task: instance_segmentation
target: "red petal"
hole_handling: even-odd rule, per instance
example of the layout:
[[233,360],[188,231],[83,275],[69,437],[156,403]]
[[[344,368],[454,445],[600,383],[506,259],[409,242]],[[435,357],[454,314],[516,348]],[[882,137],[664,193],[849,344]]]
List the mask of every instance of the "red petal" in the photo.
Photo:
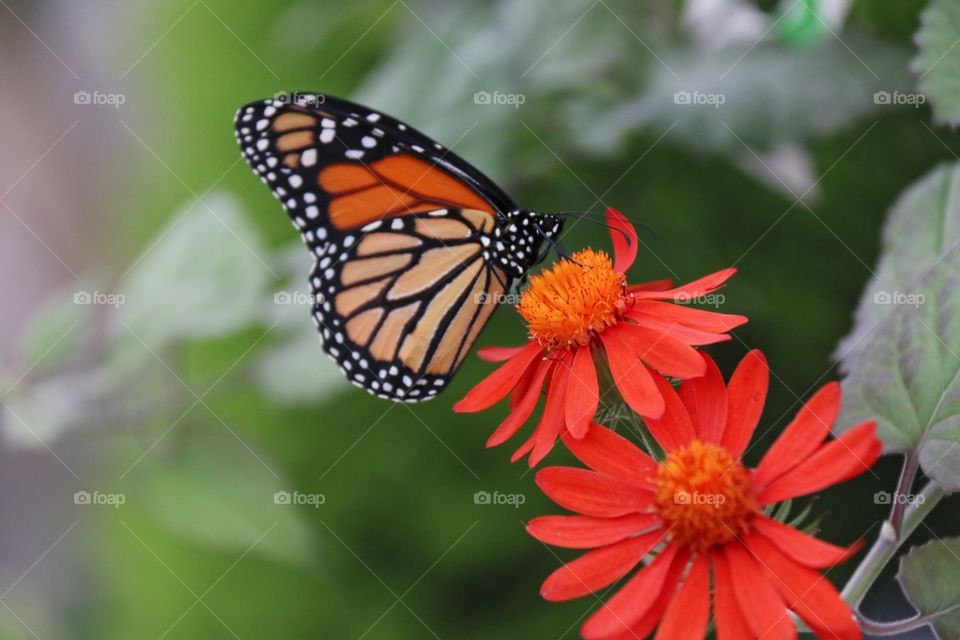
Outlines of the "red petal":
[[531,468],[537,465],[552,449],[564,425],[563,409],[564,409],[570,372],[569,364],[570,356],[568,355],[553,368],[553,378],[548,385],[544,410],[534,432],[536,436],[533,449],[528,460],[528,464]]
[[750,613],[744,617],[754,636],[768,640],[795,639],[798,633],[791,620],[781,597],[756,561],[740,543],[734,542],[724,546],[723,550],[730,573],[730,582],[741,611]]
[[837,546],[808,535],[790,526],[772,519],[766,516],[758,514],[752,521],[754,529],[768,539],[793,560],[808,567],[815,568],[828,568],[844,562],[857,552],[863,546],[861,541],[848,548]]
[[656,369],[670,376],[685,379],[698,377],[704,374],[705,370],[704,362],[697,350],[682,342],[659,331],[633,324],[625,323],[618,326],[616,332],[623,343],[629,347],[634,355]]
[[634,355],[615,329],[611,329],[600,334],[608,360],[611,375],[624,401],[635,411],[643,416],[659,417],[664,411],[664,402],[649,372],[639,359]]
[[522,351],[526,347],[522,346],[511,347],[491,346],[478,349],[477,354],[481,359],[491,362],[500,362],[508,360]]
[[591,422],[596,414],[599,401],[599,392],[596,368],[589,347],[579,347],[573,356],[566,402],[566,427],[575,438],[583,438],[588,432]]
[[678,388],[678,394],[689,414],[698,437],[703,442],[719,444],[723,433],[727,417],[727,403],[726,390],[722,376],[715,362],[707,354],[700,353],[706,365],[706,372],[703,376],[686,381]]
[[665,291],[671,289],[673,286],[673,282],[669,279],[662,279],[660,280],[652,281],[630,285],[626,289],[627,292],[642,291]]
[[610,228],[611,237],[614,251],[614,270],[624,274],[634,262],[638,251],[638,238],[634,226],[618,211],[612,208],[608,208],[606,214],[607,224]]
[[655,640],[701,640],[705,637],[710,611],[709,571],[710,565],[708,557],[702,555],[695,558],[689,572],[676,595],[672,600],[657,630]]
[[661,620],[668,606],[672,601],[686,566],[684,562],[673,562],[662,587],[660,594],[644,616],[632,625],[628,631],[620,635],[612,636],[604,640],[636,640],[648,637]]
[[636,302],[631,311],[657,316],[668,321],[704,331],[715,333],[724,333],[744,324],[747,320],[745,316],[714,312],[656,300],[642,300]]
[[639,291],[634,293],[635,299],[652,299],[669,300],[673,299],[690,300],[709,294],[720,287],[737,272],[737,268],[728,268],[703,277],[685,285],[672,289],[661,291]]
[[544,359],[530,367],[533,374],[530,379],[528,385],[506,418],[489,438],[486,444],[487,448],[501,444],[513,436],[532,414],[539,400],[544,381],[550,369],[555,362],[549,359]]
[[653,495],[650,490],[595,471],[570,467],[550,467],[537,472],[536,482],[543,492],[556,503],[572,511],[590,516],[613,517],[648,511],[653,502]]
[[758,494],[758,500],[761,506],[814,492],[854,477],[868,470],[878,458],[882,450],[882,445],[875,435],[876,427],[874,422],[870,421],[861,424],[844,433],[841,437],[824,445],[799,465],[772,482]]
[[646,418],[645,422],[652,435],[667,453],[686,446],[697,436],[693,423],[687,410],[671,384],[661,376],[654,375],[655,383],[665,403],[665,410],[660,418]]
[[769,382],[769,369],[764,355],[758,350],[753,350],[744,357],[730,379],[727,388],[727,420],[721,443],[724,448],[734,456],[739,458],[746,448],[753,434],[762,412],[765,403]]
[[529,365],[545,350],[538,342],[533,341],[526,345],[523,349],[476,386],[462,399],[453,406],[455,412],[475,412],[484,410],[494,405],[510,392],[518,383]]
[[634,568],[654,546],[664,539],[665,532],[658,530],[606,546],[589,552],[561,567],[548,577],[543,584],[540,591],[541,596],[548,601],[563,601],[583,596],[608,586],[621,578]]
[[587,435],[579,440],[564,435],[564,442],[568,449],[582,462],[594,470],[637,484],[644,485],[657,474],[657,463],[630,441],[609,429],[598,424],[593,424]]
[[545,543],[566,548],[593,548],[611,544],[635,535],[653,527],[662,525],[660,518],[654,514],[631,514],[615,518],[602,518],[583,516],[564,516],[560,515],[544,516],[533,519],[526,525],[526,531],[535,538]]
[[717,640],[744,640],[754,637],[747,625],[744,615],[737,602],[734,591],[736,587],[731,578],[729,568],[723,553],[714,553],[713,559],[715,591],[714,596],[714,611],[717,634]]
[[744,542],[760,561],[775,587],[781,594],[789,606],[819,637],[840,640],[861,640],[862,634],[850,609],[830,582],[818,572],[799,565],[778,550],[776,545],[756,534],[749,534]]
[[529,437],[512,455],[510,461],[511,463],[515,463],[529,453],[534,447],[538,435],[535,430]]
[[594,612],[582,627],[581,634],[587,640],[594,640],[629,631],[631,626],[639,622],[652,607],[665,587],[673,564],[677,562],[685,565],[689,556],[688,552],[675,544],[668,544],[650,564],[642,569],[626,582],[624,586],[600,608]]
[[764,486],[804,461],[818,448],[827,436],[836,419],[841,404],[841,392],[839,383],[832,382],[820,388],[800,410],[796,416],[777,439],[764,456],[754,472],[753,479],[756,486]]
[[684,343],[693,346],[703,346],[731,340],[731,336],[725,333],[717,333],[689,327],[651,313],[642,312],[634,309],[624,313],[625,317],[640,326],[655,330]]

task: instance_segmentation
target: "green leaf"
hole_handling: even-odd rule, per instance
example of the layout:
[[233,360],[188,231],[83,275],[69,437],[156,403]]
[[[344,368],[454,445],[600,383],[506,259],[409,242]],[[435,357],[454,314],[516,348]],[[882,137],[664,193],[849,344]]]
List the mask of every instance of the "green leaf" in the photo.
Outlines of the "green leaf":
[[272,470],[278,468],[267,460],[263,453],[251,450],[236,440],[218,443],[211,440],[191,443],[178,451],[178,459],[164,462],[163,472],[146,473],[143,486],[129,500],[139,504],[163,526],[177,534],[196,543],[238,554],[249,551],[295,566],[309,565],[315,561],[315,543],[301,511],[309,506],[275,503],[274,494],[284,488]]
[[912,64],[912,70],[920,76],[918,83],[920,90],[930,98],[933,105],[934,117],[939,122],[955,126],[960,120],[960,47],[956,46],[960,38],[960,4],[953,0],[932,0],[927,8],[921,15],[921,27],[916,36],[919,51]]
[[876,419],[879,435],[887,451],[907,451],[919,448],[921,469],[948,492],[960,489],[960,378],[960,197],[960,167],[952,165],[935,170],[906,192],[892,209],[884,237],[884,251],[875,276],[861,299],[853,332],[841,344],[839,355],[841,372],[845,374],[843,410],[836,429],[838,433],[864,420]]
[[68,362],[78,354],[90,336],[95,308],[94,305],[84,303],[86,293],[91,293],[93,288],[88,286],[78,286],[77,290],[55,294],[46,301],[33,316],[20,336],[17,350],[20,362],[34,374],[49,371]]
[[932,625],[940,639],[947,640],[960,638],[960,591],[957,587],[960,570],[960,538],[937,539],[921,546],[914,547],[901,560],[897,578],[904,592],[921,616],[937,616]]
[[225,335],[256,322],[271,270],[261,256],[267,255],[258,235],[242,215],[238,201],[231,195],[220,193],[192,203],[175,215],[154,245],[146,249],[144,255],[122,283],[121,290],[125,298],[119,309],[119,319],[152,349],[176,338],[205,338]]

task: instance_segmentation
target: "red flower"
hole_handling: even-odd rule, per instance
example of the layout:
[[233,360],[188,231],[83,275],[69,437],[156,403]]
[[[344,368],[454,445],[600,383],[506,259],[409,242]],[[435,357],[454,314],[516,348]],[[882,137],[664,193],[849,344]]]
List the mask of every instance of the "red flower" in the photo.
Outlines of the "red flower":
[[862,636],[851,611],[828,580],[816,571],[846,561],[859,547],[844,548],[823,542],[763,514],[762,509],[782,500],[815,492],[865,472],[882,452],[873,422],[866,422],[825,443],[840,406],[840,387],[836,382],[825,385],[805,405],[754,469],[748,470],[740,459],[756,427],[766,396],[769,375],[765,359],[758,350],[746,355],[726,387],[714,362],[705,356],[706,375],[683,383],[677,393],[662,377],[654,377],[667,405],[661,418],[646,420],[650,430],[668,456],[658,463],[624,438],[597,424],[581,439],[564,437],[569,449],[591,469],[552,466],[537,473],[537,483],[550,499],[579,515],[540,517],[528,523],[527,531],[541,542],[569,548],[593,549],[551,574],[540,591],[546,600],[561,601],[596,592],[623,578],[649,556],[654,556],[585,622],[581,633],[586,639],[644,638],[657,628],[656,637],[674,640],[704,638],[711,608],[711,570],[713,611],[719,640],[796,638],[797,631],[787,611],[792,609],[820,638],[858,639]]
[[731,339],[727,332],[747,321],[745,317],[695,309],[671,303],[692,301],[718,290],[737,270],[725,269],[675,289],[668,280],[627,286],[625,274],[636,258],[638,239],[634,227],[618,212],[609,208],[607,215],[614,247],[614,261],[605,253],[586,248],[530,279],[530,287],[523,293],[518,309],[528,324],[530,339],[526,346],[513,348],[493,347],[480,350],[479,355],[488,361],[507,361],[453,406],[456,412],[475,412],[489,408],[511,393],[509,415],[487,441],[487,447],[503,443],[517,432],[534,411],[544,386],[546,393],[545,409],[532,435],[513,456],[514,461],[531,452],[529,464],[534,467],[552,448],[558,436],[568,431],[576,438],[584,438],[597,411],[600,393],[594,357],[607,360],[613,380],[627,404],[640,415],[658,418],[665,410],[657,372],[682,380],[704,375],[704,362],[695,347]]

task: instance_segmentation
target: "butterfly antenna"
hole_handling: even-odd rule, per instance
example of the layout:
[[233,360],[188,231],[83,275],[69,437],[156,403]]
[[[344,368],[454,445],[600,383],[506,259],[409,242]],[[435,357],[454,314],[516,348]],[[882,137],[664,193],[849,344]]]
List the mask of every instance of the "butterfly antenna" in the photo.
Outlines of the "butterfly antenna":
[[[578,220],[602,226],[619,233],[629,242],[629,238],[625,231],[617,227],[612,226],[602,220],[593,218],[588,212],[558,212],[553,215],[560,215],[558,216],[577,218]],[[654,240],[659,239],[656,230],[648,224],[629,219],[626,219],[632,224],[640,227],[648,232]]]

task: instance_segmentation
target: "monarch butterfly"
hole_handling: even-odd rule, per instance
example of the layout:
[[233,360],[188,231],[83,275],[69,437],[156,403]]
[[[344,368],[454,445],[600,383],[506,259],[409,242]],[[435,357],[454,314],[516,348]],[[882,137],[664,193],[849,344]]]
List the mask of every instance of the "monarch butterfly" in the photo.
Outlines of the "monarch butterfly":
[[554,246],[563,224],[559,217],[520,209],[497,185],[461,158],[423,134],[396,119],[351,102],[323,94],[293,93],[251,103],[239,109],[235,118],[236,137],[247,162],[281,202],[316,261],[310,275],[314,306],[313,315],[324,349],[352,383],[381,398],[410,403],[432,398],[446,386],[505,292],[540,259],[544,241]]

